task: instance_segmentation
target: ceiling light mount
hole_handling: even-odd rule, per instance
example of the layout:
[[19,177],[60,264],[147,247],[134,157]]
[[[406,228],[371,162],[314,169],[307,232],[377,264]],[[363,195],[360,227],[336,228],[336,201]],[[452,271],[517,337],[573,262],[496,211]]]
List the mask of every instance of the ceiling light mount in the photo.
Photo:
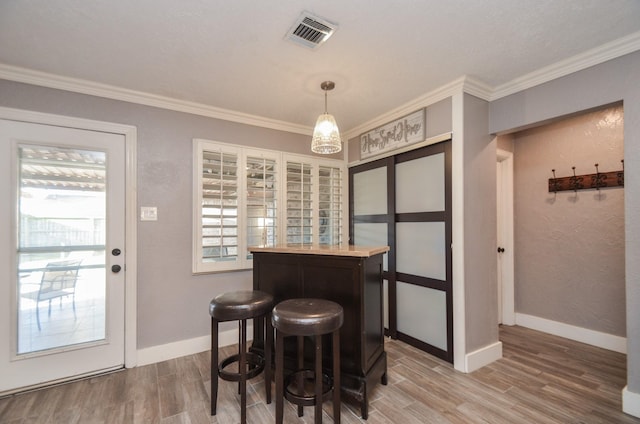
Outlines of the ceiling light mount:
[[326,95],[326,91],[329,91],[334,89],[335,87],[335,83],[332,81],[325,81],[321,83],[321,89],[325,91],[325,97]]
[[312,152],[322,154],[332,154],[340,152],[342,148],[342,144],[339,132],[339,130],[334,117],[327,112],[327,92],[335,88],[335,83],[331,81],[325,81],[321,83],[321,88],[325,94],[325,112],[319,116],[314,129],[311,148]]

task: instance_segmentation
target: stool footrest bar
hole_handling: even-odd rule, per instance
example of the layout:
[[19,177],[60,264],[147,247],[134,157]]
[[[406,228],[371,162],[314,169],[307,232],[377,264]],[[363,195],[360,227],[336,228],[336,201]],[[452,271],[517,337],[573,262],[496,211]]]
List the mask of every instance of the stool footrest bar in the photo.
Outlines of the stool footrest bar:
[[[313,385],[315,380],[315,372],[312,370],[304,369],[302,370],[298,370],[291,374],[285,379],[284,388],[284,395],[286,399],[295,404],[301,406],[311,406],[315,405],[315,397],[313,389]],[[329,375],[322,373],[322,379],[323,385],[322,402],[330,400],[333,393],[333,380]],[[297,377],[302,375],[303,380],[310,389],[306,390],[303,386],[304,393],[297,393]]]
[[[252,352],[246,352],[247,367],[248,367],[246,378],[248,380],[260,374],[264,370],[265,362],[264,358],[262,355]],[[224,369],[234,363],[239,363],[239,354],[234,354],[221,361],[218,367],[218,373],[220,378],[227,381],[233,381],[235,382],[240,381],[241,375],[239,372],[233,372]]]

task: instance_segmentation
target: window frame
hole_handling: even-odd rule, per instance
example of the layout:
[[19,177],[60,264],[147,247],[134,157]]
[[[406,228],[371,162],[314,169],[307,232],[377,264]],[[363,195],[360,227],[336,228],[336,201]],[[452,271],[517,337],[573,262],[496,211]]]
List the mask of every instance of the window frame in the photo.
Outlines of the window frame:
[[[319,244],[320,239],[319,194],[319,171],[321,167],[339,168],[341,177],[340,194],[341,227],[341,244],[348,244],[348,173],[345,161],[338,159],[325,159],[314,156],[296,154],[274,150],[256,148],[197,138],[193,142],[193,182],[192,269],[193,274],[200,274],[251,269],[253,265],[253,259],[248,253],[248,243],[247,158],[259,158],[275,161],[276,187],[276,224],[275,243],[280,244],[287,244],[287,183],[286,178],[288,161],[299,162],[312,165],[311,183],[313,188],[312,193],[312,244]],[[203,262],[202,223],[202,183],[203,153],[206,151],[235,154],[238,159],[237,172],[238,202],[237,226],[238,254],[235,260],[215,262]]]

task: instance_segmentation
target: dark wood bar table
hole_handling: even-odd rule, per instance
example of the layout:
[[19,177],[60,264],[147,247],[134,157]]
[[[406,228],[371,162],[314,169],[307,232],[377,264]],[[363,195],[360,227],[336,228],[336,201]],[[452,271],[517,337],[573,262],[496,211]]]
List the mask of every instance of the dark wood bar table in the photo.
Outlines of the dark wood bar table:
[[[253,254],[253,288],[273,295],[275,303],[292,298],[321,298],[336,302],[344,308],[344,323],[340,333],[341,391],[344,400],[358,403],[363,419],[368,418],[368,396],[373,386],[379,382],[387,384],[387,363],[384,348],[382,258],[384,253],[389,250],[388,246],[365,246],[283,245],[272,247],[250,247],[249,251]],[[260,351],[264,349],[262,326],[255,325],[252,349]],[[293,368],[295,353],[294,339],[285,348],[285,354],[290,360],[286,362]],[[331,365],[327,362],[322,367],[329,370]],[[325,348],[330,349],[330,343],[323,343]],[[323,358],[331,358],[328,350]]]

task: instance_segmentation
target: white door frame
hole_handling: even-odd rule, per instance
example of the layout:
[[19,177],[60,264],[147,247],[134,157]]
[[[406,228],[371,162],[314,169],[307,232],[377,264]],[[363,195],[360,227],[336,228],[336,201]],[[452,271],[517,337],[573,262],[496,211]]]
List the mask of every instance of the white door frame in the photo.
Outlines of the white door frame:
[[126,254],[125,275],[125,349],[124,356],[126,368],[131,368],[137,365],[137,243],[137,178],[137,128],[133,126],[44,113],[10,108],[0,107],[0,119],[88,130],[105,132],[124,135],[125,141],[125,179],[126,183],[125,204],[125,249]]
[[499,228],[499,232],[502,236],[501,245],[505,250],[502,254],[501,260],[502,269],[497,271],[502,273],[502,294],[501,298],[502,302],[502,323],[505,325],[515,325],[515,300],[514,277],[514,228],[513,195],[513,153],[501,149],[497,149],[497,161],[500,166],[500,171],[497,175],[497,178],[501,178],[502,193],[497,193],[498,199],[498,203],[500,210],[498,215],[503,218],[496,223]]

